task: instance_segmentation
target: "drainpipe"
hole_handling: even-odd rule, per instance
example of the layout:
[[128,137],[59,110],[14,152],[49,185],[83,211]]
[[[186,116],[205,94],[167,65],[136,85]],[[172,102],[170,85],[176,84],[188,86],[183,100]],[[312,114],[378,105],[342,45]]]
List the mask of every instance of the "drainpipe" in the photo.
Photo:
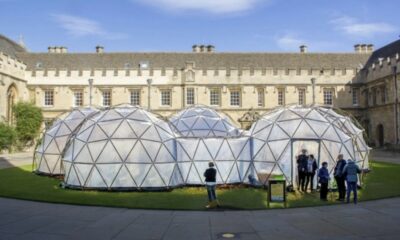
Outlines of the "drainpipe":
[[151,102],[150,104],[151,98],[151,89],[152,79],[147,79],[148,89],[148,110],[150,110],[151,106]]
[[314,106],[316,102],[315,99],[315,90],[316,78],[311,78],[312,90],[312,105]]
[[397,66],[393,66],[393,76],[394,80],[395,96],[395,142],[397,146],[399,143],[399,124],[398,107],[398,102],[399,104],[398,95],[398,91],[397,74]]

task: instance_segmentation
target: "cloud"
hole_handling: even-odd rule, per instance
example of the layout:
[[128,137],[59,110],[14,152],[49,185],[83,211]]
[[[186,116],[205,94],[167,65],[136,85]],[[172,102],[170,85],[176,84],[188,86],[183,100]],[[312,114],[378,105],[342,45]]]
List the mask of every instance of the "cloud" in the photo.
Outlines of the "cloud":
[[61,27],[65,29],[70,36],[75,37],[97,36],[101,36],[110,39],[116,39],[125,38],[127,35],[120,33],[116,33],[110,32],[106,30],[97,22],[89,19],[71,15],[61,14],[52,14],[51,16],[59,23]]
[[305,40],[302,39],[290,33],[285,33],[287,34],[280,35],[276,37],[275,36],[275,41],[279,48],[286,51],[290,51],[298,49],[300,45],[301,45],[305,44]]
[[358,19],[346,16],[344,16],[331,20],[331,24],[335,25],[335,28],[340,31],[347,35],[351,36],[360,37],[371,37],[378,34],[391,33],[395,32],[397,30],[394,26],[387,23],[381,22],[368,22],[370,23],[360,22]]
[[175,11],[179,12],[188,11],[198,11],[207,12],[215,14],[220,13],[236,13],[246,11],[251,9],[255,7],[257,3],[264,2],[268,2],[271,0],[131,0],[137,2],[138,2],[160,8],[164,10]]

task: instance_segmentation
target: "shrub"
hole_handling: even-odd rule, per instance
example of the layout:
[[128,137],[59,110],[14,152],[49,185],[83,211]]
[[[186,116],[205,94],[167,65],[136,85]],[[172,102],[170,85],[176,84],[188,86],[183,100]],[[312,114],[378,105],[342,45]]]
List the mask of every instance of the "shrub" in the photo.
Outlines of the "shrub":
[[7,149],[11,149],[11,146],[15,143],[16,137],[16,133],[14,129],[14,128],[11,127],[4,123],[0,123],[0,151]]
[[29,145],[33,145],[34,141],[38,136],[40,132],[40,128],[43,120],[41,109],[30,103],[20,102],[15,105],[13,109],[16,122],[16,127],[15,127],[17,135],[18,140],[23,146]]

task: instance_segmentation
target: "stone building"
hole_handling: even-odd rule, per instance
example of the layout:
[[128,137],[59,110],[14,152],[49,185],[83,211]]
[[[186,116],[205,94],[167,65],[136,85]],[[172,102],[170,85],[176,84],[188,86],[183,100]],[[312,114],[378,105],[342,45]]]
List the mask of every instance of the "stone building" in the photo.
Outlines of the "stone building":
[[[280,105],[301,104],[316,104],[332,106],[350,112],[363,123],[368,131],[373,144],[395,143],[393,131],[389,132],[394,123],[393,114],[393,90],[393,81],[391,72],[383,73],[390,58],[390,66],[399,65],[398,57],[399,49],[391,47],[387,50],[381,50],[393,45],[399,46],[399,41],[373,52],[373,45],[355,45],[355,52],[343,53],[309,53],[306,46],[301,46],[298,53],[259,53],[217,52],[214,46],[194,45],[191,52],[108,52],[98,45],[92,53],[69,53],[67,47],[49,47],[47,53],[30,53],[2,35],[0,40],[14,47],[6,52],[10,47],[0,45],[1,54],[19,63],[19,70],[13,75],[21,85],[15,84],[17,91],[23,93],[20,99],[28,98],[42,108],[46,119],[51,120],[61,113],[76,107],[92,104],[105,107],[125,103],[142,106],[163,115],[168,116],[190,105],[201,104],[214,107],[224,112],[245,128],[253,118]],[[387,98],[385,103],[378,106],[372,106],[369,101],[374,98],[370,94],[380,82],[387,87]],[[383,141],[376,142],[376,124],[384,126]],[[7,105],[2,105],[1,115],[5,116]],[[92,91],[90,91],[89,78],[92,83]],[[381,121],[374,120],[381,115]],[[379,61],[383,57],[382,68]],[[6,74],[2,67],[0,72]]]

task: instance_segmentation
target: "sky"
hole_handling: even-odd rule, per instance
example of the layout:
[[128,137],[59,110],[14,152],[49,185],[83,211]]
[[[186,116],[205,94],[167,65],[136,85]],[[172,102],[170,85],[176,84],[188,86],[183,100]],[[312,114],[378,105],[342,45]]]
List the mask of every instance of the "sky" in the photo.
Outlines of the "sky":
[[394,0],[238,0],[46,0],[0,0],[0,33],[16,41],[21,38],[30,52],[46,52],[48,46],[66,46],[69,52],[94,52],[96,45],[104,46],[106,52],[145,52],[150,51],[175,52],[190,51],[193,44],[213,44],[218,52],[297,52],[301,44],[307,45],[309,52],[352,52],[354,44],[360,43],[373,44],[378,48],[399,39],[400,31],[400,0]]

